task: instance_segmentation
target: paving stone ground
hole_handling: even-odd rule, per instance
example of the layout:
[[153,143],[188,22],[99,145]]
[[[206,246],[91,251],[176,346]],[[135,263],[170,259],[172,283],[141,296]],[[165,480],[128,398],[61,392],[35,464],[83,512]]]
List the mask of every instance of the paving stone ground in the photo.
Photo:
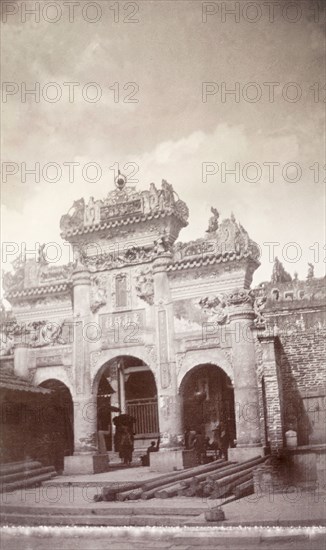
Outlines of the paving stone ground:
[[256,548],[274,550],[323,550],[325,546],[325,532],[310,529],[303,531],[299,529],[266,531],[251,528],[226,530],[208,528],[196,530],[192,529],[161,528],[155,529],[133,528],[128,529],[106,528],[45,528],[23,528],[4,528],[1,537],[1,550],[46,550],[104,550],[197,550],[230,549],[252,550]]
[[140,481],[156,477],[158,473],[150,472],[149,468],[131,468],[122,470],[117,470],[89,476],[59,476],[40,487],[19,490],[11,493],[4,493],[0,495],[0,504],[4,506],[25,507],[29,509],[38,508],[53,510],[62,508],[69,509],[69,513],[75,513],[93,510],[98,513],[102,510],[113,513],[123,510],[127,513],[138,513],[143,509],[155,514],[166,513],[170,509],[172,515],[183,509],[192,509],[204,512],[210,508],[222,504],[226,517],[227,522],[234,524],[263,524],[270,521],[275,525],[284,523],[291,524],[321,524],[326,521],[326,491],[317,490],[313,491],[294,490],[290,492],[260,495],[251,495],[237,501],[226,503],[229,499],[213,500],[194,497],[176,497],[169,499],[157,499],[120,502],[94,502],[94,495],[101,495],[101,489],[105,483],[124,483],[130,481]]

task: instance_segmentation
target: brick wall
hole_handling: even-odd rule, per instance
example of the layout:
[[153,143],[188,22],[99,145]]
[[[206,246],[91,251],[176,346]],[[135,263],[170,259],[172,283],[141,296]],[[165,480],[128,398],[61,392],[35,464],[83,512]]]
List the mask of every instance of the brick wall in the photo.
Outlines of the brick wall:
[[290,333],[284,332],[280,334],[276,344],[276,357],[281,376],[282,384],[284,423],[285,431],[292,424],[298,435],[298,444],[303,445],[311,443],[326,443],[326,422],[326,371],[325,367],[326,347],[326,327],[318,329],[314,328],[300,330]]

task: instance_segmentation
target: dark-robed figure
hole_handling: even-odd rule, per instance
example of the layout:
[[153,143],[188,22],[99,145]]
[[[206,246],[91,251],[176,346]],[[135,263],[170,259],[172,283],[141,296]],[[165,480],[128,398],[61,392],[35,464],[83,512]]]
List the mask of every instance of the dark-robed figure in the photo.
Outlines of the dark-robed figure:
[[227,426],[227,424],[223,421],[217,423],[217,425],[213,431],[214,437],[212,447],[215,451],[215,455],[218,452],[220,458],[227,460],[228,454],[229,440],[229,436]]
[[121,414],[113,419],[113,422],[116,428],[114,439],[114,447],[116,452],[119,452],[119,456],[124,464],[130,465],[132,459],[132,455],[134,448],[134,440],[133,425],[135,422],[134,418],[127,414]]

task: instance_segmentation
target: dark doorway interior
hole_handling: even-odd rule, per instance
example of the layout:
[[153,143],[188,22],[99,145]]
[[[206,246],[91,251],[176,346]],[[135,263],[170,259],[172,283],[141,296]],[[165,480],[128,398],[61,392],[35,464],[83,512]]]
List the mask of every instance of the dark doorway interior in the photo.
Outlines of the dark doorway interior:
[[204,364],[193,368],[185,377],[181,385],[180,392],[183,399],[183,428],[202,432],[207,437],[213,440],[213,430],[217,422],[222,421],[227,425],[229,441],[231,447],[236,437],[234,397],[234,390],[230,379],[222,369],[214,365],[208,364]]
[[42,429],[37,424],[34,429],[41,430],[39,456],[43,463],[49,464],[53,464],[57,472],[62,472],[64,468],[64,457],[73,454],[74,448],[73,423],[73,405],[70,392],[66,385],[59,381],[54,379],[49,379],[39,385],[52,391],[48,406],[43,411],[43,418]]

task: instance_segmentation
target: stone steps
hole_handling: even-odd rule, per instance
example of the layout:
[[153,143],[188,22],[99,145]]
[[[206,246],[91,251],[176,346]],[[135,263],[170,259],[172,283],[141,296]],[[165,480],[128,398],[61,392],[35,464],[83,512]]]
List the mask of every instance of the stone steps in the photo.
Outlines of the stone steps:
[[8,492],[29,487],[34,487],[41,484],[43,482],[52,479],[57,474],[53,466],[43,466],[40,462],[27,460],[22,462],[10,463],[2,465],[0,469],[0,493]]
[[[25,480],[30,478],[38,476],[43,474],[50,473],[52,478],[54,470],[53,466],[43,466],[23,471]],[[0,480],[0,485],[5,485],[16,481],[20,481],[22,478],[22,472],[16,472],[16,473],[5,475],[1,475]]]
[[101,517],[108,516],[121,516],[125,517],[134,516],[172,516],[177,515],[185,517],[196,517],[203,513],[207,508],[207,506],[185,506],[180,503],[180,505],[162,506],[156,504],[156,506],[136,506],[116,505],[112,506],[108,505],[99,507],[96,503],[93,507],[71,506],[59,506],[51,505],[51,509],[40,505],[31,507],[20,505],[2,504],[1,509],[1,513],[9,516],[13,515],[38,516],[62,516],[66,517],[71,516],[97,516]]
[[144,516],[100,516],[96,515],[68,516],[39,515],[13,514],[5,514],[1,513],[1,522],[6,525],[51,526],[77,526],[81,526],[85,525],[89,526],[134,527],[178,527],[186,524],[189,520],[189,516],[154,516],[150,515]]
[[52,526],[84,526],[82,525],[92,526],[181,526],[187,523],[193,524],[193,518],[188,515],[180,515],[168,513],[164,515],[160,514],[151,514],[149,510],[147,514],[126,514],[124,510],[124,514],[109,514],[101,515],[97,513],[92,513],[90,509],[88,514],[53,514],[51,509],[48,514],[32,513],[28,514],[24,513],[7,513],[1,510],[1,523],[5,525]]
[[13,462],[2,464],[0,466],[0,479],[4,476],[18,472],[35,469],[40,467],[41,463],[37,461],[31,460],[24,460],[26,461]]

